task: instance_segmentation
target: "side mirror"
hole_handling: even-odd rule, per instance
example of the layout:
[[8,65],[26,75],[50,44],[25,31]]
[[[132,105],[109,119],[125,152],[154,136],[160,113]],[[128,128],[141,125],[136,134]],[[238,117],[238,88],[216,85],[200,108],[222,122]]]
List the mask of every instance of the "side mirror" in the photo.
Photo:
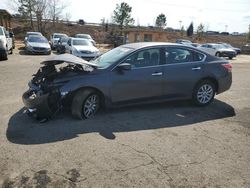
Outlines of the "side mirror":
[[12,39],[14,37],[14,33],[13,32],[9,32],[9,35]]
[[117,66],[119,70],[131,70],[132,68],[131,64],[127,63],[123,63]]

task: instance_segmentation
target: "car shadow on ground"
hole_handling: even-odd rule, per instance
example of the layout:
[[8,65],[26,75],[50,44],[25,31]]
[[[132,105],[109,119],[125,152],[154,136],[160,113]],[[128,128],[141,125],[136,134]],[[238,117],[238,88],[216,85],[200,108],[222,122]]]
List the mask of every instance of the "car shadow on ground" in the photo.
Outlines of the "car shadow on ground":
[[144,105],[133,107],[128,107],[102,111],[93,118],[81,121],[73,119],[68,112],[64,112],[52,120],[45,123],[40,123],[23,113],[24,109],[21,109],[17,112],[9,119],[8,128],[6,134],[9,141],[13,143],[29,145],[49,143],[71,139],[76,137],[80,134],[93,133],[98,133],[102,136],[108,139],[115,139],[115,133],[156,129],[180,126],[187,126],[196,123],[235,116],[235,112],[233,107],[219,100],[215,100],[213,103],[206,107],[194,107],[188,102],[172,102],[157,104]]

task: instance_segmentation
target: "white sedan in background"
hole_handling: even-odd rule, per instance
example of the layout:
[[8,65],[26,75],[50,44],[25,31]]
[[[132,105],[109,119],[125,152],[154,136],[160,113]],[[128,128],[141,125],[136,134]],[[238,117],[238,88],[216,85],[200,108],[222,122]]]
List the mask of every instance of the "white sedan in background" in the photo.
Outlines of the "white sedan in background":
[[65,47],[65,52],[68,53],[72,54],[83,59],[88,61],[95,58],[100,56],[101,54],[99,50],[94,46],[93,45],[89,40],[81,38],[69,38],[69,39],[66,46]]
[[206,43],[208,44],[204,44],[198,47],[196,47],[212,55],[220,57],[228,57],[229,59],[233,59],[231,58],[236,57],[237,54],[235,50],[227,48],[220,44],[212,43]]

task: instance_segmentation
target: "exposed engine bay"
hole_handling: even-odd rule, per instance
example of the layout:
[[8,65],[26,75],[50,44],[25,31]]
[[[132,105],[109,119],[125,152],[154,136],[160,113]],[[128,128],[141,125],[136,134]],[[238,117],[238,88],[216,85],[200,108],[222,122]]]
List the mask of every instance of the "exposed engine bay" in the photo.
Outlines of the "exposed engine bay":
[[62,108],[63,96],[60,92],[60,86],[66,83],[70,79],[74,79],[77,75],[87,74],[93,71],[95,67],[81,59],[69,54],[63,54],[49,59],[41,63],[43,66],[38,70],[36,74],[34,74],[32,79],[29,83],[29,90],[23,94],[23,101],[29,112],[31,112],[35,117],[40,119],[43,118],[48,118],[52,116]]

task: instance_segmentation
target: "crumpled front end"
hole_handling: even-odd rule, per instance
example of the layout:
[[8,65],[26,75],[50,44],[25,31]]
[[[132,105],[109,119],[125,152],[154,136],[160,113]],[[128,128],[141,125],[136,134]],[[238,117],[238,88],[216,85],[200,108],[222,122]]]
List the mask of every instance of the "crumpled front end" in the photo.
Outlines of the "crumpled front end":
[[29,113],[31,113],[34,117],[39,119],[42,118],[49,118],[55,114],[60,108],[60,94],[56,92],[54,93],[42,93],[44,92],[37,90],[33,90],[31,87],[29,90],[24,93],[22,97],[23,101],[23,102]]

